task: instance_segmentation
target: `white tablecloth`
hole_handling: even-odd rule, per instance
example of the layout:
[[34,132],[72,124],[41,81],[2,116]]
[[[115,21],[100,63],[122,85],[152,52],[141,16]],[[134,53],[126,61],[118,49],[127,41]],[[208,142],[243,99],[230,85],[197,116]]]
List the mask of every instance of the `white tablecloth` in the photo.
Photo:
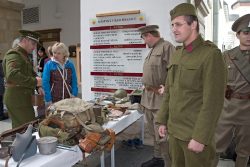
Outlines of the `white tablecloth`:
[[[56,153],[49,155],[42,155],[38,153],[36,155],[29,158],[23,160],[20,165],[19,167],[70,167],[75,164],[83,158],[82,153],[79,147],[77,146],[73,146],[73,147],[69,149],[73,150],[75,151],[71,151],[60,149],[57,148],[57,149]],[[16,167],[17,163],[11,158],[8,163],[9,167]],[[3,167],[5,162],[4,160],[0,159],[0,166]]]
[[110,121],[104,124],[103,127],[104,129],[109,128],[115,131],[115,134],[117,134],[124,130],[125,129],[130,125],[136,121],[144,115],[136,110],[130,110],[131,113],[129,115],[125,115],[119,118],[118,118],[114,121]]
[[[79,161],[83,159],[83,155],[82,152],[78,146],[72,146],[74,147],[64,149],[58,148],[57,147],[57,151],[53,154],[47,155],[42,155],[39,153],[39,149],[37,147],[37,154],[22,161],[19,167],[70,167],[75,164]],[[9,160],[8,167],[16,167],[17,163],[12,158]],[[5,161],[5,160],[0,159],[0,167],[4,167]],[[36,132],[32,135],[35,135],[38,140],[39,137],[38,132]],[[68,149],[70,150],[65,150]]]

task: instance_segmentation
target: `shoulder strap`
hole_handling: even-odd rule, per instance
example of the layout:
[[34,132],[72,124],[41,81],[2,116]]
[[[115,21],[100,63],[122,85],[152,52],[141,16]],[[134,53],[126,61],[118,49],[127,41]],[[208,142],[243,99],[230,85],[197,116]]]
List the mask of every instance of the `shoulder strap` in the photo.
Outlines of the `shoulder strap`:
[[234,60],[233,58],[232,60],[228,52],[227,53],[226,55],[228,56],[228,57],[232,62],[235,66],[242,76],[248,83],[249,85],[250,83],[250,66],[248,62],[241,56],[237,56],[237,59],[239,60],[235,61]]
[[[66,82],[64,76],[60,70],[60,69],[57,65],[57,68],[62,78],[64,85],[65,85],[68,92],[70,96],[70,97],[74,97],[73,96],[70,91]],[[64,73],[64,70],[63,71]]]

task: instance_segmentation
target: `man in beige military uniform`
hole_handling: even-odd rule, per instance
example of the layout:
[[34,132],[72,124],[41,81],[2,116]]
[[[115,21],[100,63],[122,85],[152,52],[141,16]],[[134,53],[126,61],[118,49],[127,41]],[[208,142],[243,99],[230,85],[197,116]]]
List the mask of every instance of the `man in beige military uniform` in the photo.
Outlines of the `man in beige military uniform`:
[[173,167],[211,167],[211,162],[215,155],[215,148],[214,135],[217,122],[223,106],[224,94],[226,82],[226,70],[224,61],[220,50],[212,42],[204,41],[199,33],[199,24],[195,8],[193,5],[186,3],[178,4],[173,10],[170,11],[172,25],[172,29],[176,41],[183,44],[183,46],[177,49],[175,53],[171,56],[168,68],[168,75],[166,83],[167,87],[160,110],[157,115],[157,122],[161,124],[159,128],[159,135],[163,137],[168,134],[169,149],[171,161]]
[[144,61],[143,70],[143,82],[144,88],[141,101],[146,118],[148,127],[149,128],[149,132],[152,136],[154,140],[154,157],[150,160],[143,163],[141,167],[164,167],[164,159],[165,161],[165,166],[170,166],[166,164],[170,162],[167,150],[161,149],[166,144],[166,140],[162,142],[160,140],[157,129],[158,129],[155,123],[155,116],[159,109],[161,102],[163,98],[162,92],[164,88],[165,82],[167,75],[167,66],[169,62],[169,57],[175,50],[174,46],[169,42],[160,37],[160,32],[156,29],[160,28],[156,25],[150,25],[144,26],[139,28],[142,37],[147,45],[151,49]]
[[216,149],[217,155],[215,161],[214,167],[216,167],[218,163],[220,153],[224,152],[230,144],[233,138],[236,145],[235,153],[237,153],[237,157],[235,167],[246,167],[250,154],[250,14],[248,14],[243,16],[236,20],[232,26],[232,30],[237,33],[236,35],[240,42],[240,45],[232,49],[225,52],[224,57],[226,60],[228,71],[228,78],[226,95],[224,103],[224,108],[220,117],[217,128],[215,137],[216,141]]
[[3,68],[4,74],[6,81],[6,90],[4,96],[4,101],[8,110],[8,114],[9,114],[12,121],[12,129],[35,119],[35,115],[32,103],[32,96],[36,87],[37,87],[39,93],[43,95],[43,91],[41,85],[42,81],[40,77],[36,77],[36,75],[33,69],[32,63],[29,56],[36,47],[39,40],[40,35],[34,32],[25,30],[20,30],[20,38],[19,42],[15,48],[9,50],[5,55],[3,62]]

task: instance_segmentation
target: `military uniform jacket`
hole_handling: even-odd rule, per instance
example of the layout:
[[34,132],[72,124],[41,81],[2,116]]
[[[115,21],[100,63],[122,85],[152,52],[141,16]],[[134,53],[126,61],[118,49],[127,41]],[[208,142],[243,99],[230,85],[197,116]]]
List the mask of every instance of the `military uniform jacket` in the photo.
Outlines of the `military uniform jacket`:
[[[30,99],[29,104],[31,104],[31,96],[34,92],[36,85],[37,82],[35,77],[36,75],[33,69],[32,63],[31,62],[28,56],[28,54],[24,49],[19,46],[14,49],[9,50],[6,54],[3,61],[3,69],[5,76],[6,81],[10,86],[11,87],[7,86],[6,94],[7,92],[11,93],[12,94],[7,96],[13,98],[11,99],[4,99],[6,100],[10,100],[17,105],[26,105],[25,100],[27,103],[27,99],[23,99],[19,97],[23,97],[25,95],[30,95]],[[19,90],[14,93],[12,92],[14,91],[8,91],[8,89],[14,89]]]
[[[169,42],[161,38],[150,51],[146,58],[145,59],[143,67],[143,85],[146,87],[151,87],[156,88],[160,86],[161,85],[165,85],[165,83],[167,75],[167,67],[169,60],[170,55],[175,51],[175,49],[173,45]],[[144,89],[141,101],[141,105],[149,109],[159,109],[163,96],[158,94],[157,93],[153,91],[149,91],[145,89]]]
[[[229,85],[233,91],[232,97],[235,94],[242,94],[249,95],[250,93],[250,84],[246,81],[232,61],[239,61],[239,57],[241,57],[245,58],[246,64],[247,62],[249,67],[250,65],[249,59],[250,57],[250,52],[242,52],[238,46],[228,51],[224,52],[224,57],[226,61],[228,70],[228,80],[227,85]],[[250,125],[250,99],[241,99],[233,98],[233,97],[229,100],[225,98],[224,104],[224,108],[222,113],[220,119],[226,123],[228,123],[236,125]],[[247,71],[244,75],[250,75],[250,71]],[[243,69],[240,70],[243,71]]]
[[192,43],[192,50],[188,51],[183,47],[177,50],[171,58],[168,68],[168,73],[167,84],[169,88],[167,90],[159,112],[157,115],[157,122],[167,125],[168,133],[177,138],[184,141],[195,140],[206,145],[211,143],[213,137],[215,132],[215,128],[223,106],[224,94],[226,82],[226,73],[225,62],[219,49],[215,45],[208,41],[204,41],[200,35]]

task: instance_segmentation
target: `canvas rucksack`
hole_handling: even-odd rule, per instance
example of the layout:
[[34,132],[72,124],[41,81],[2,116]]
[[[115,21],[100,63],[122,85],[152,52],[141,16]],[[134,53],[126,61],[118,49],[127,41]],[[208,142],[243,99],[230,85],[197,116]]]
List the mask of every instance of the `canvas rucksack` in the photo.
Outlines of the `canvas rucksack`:
[[69,145],[74,145],[78,144],[80,139],[84,138],[87,133],[92,132],[101,133],[105,131],[96,121],[95,116],[93,110],[93,104],[85,101],[79,98],[68,98],[70,99],[65,99],[57,102],[48,107],[47,113],[47,117],[40,123],[39,128],[39,133],[40,137],[47,136],[54,136],[58,138],[59,143]]

